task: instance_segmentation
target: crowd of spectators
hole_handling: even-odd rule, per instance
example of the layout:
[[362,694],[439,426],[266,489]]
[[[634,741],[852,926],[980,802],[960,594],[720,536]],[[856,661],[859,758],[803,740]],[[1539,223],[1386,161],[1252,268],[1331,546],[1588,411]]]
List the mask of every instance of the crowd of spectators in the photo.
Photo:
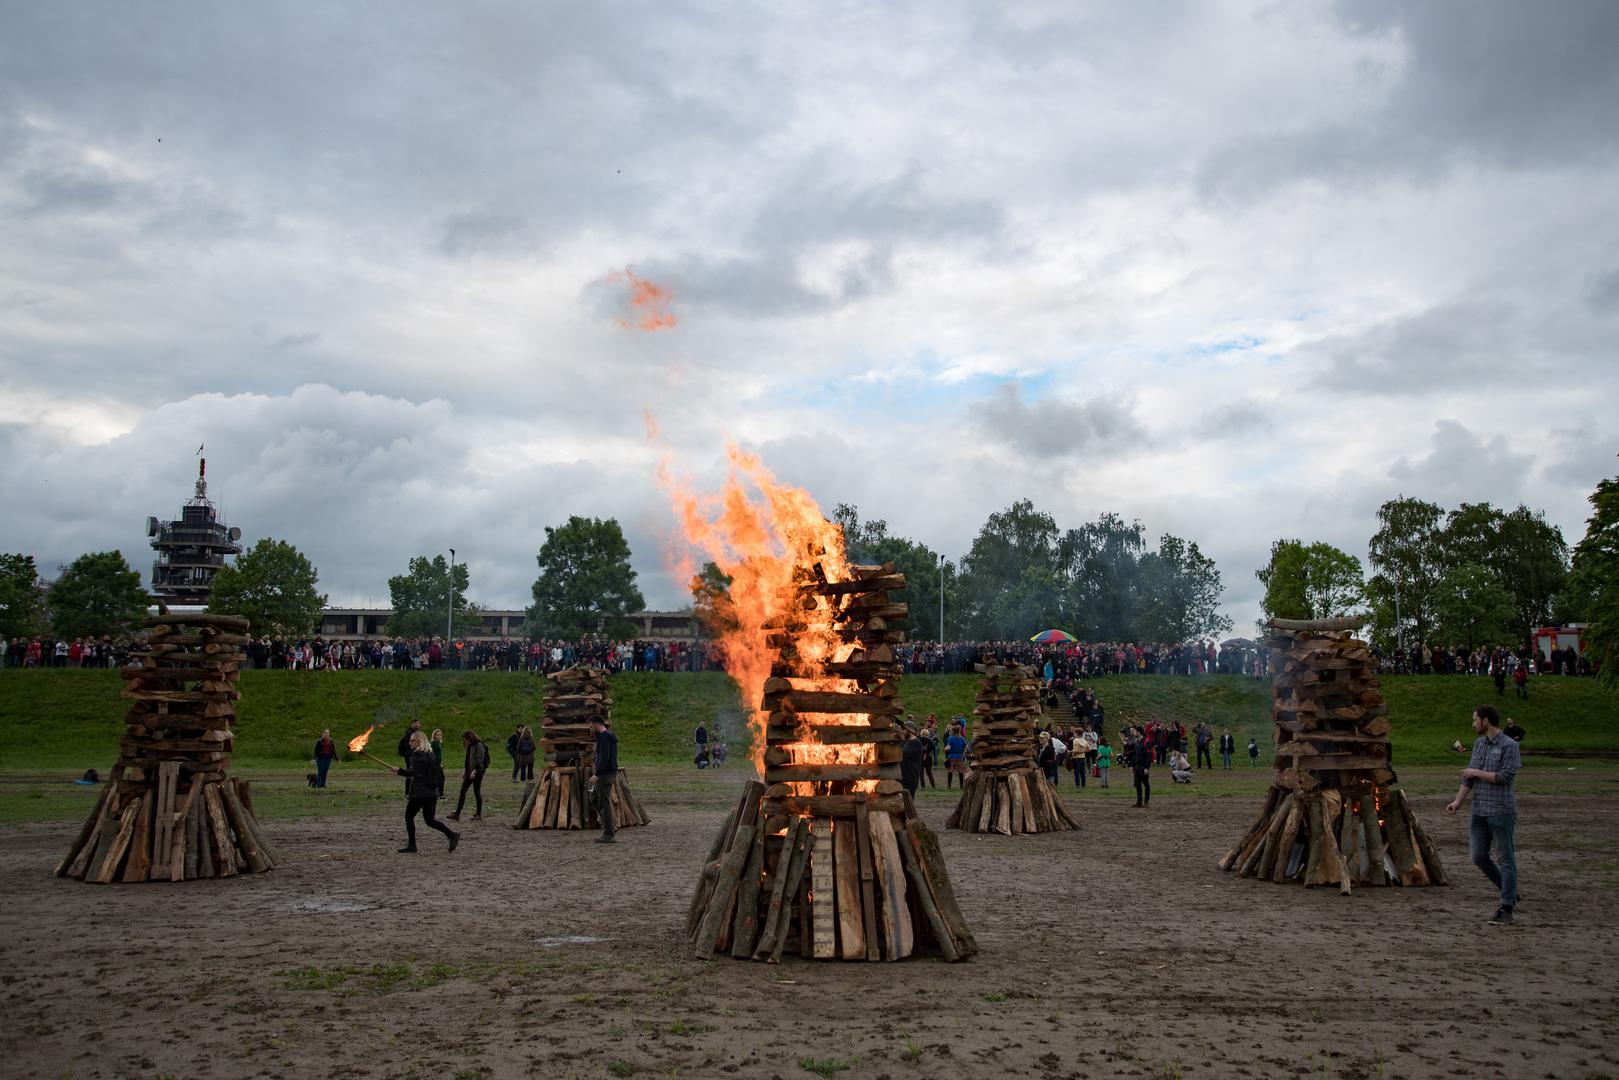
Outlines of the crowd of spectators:
[[1264,654],[1257,644],[1236,638],[1218,647],[1211,642],[1148,643],[1074,642],[1039,644],[1027,641],[981,641],[945,643],[915,643],[903,655],[906,673],[946,674],[969,673],[988,655],[1041,668],[1050,682],[1059,677],[1077,679],[1133,674],[1196,675],[1218,673],[1263,677]]
[[575,641],[555,639],[532,641],[517,639],[475,640],[441,638],[401,639],[326,640],[319,636],[299,639],[259,637],[247,647],[249,663],[255,668],[297,670],[379,669],[384,670],[503,670],[546,674],[583,664],[600,666],[612,671],[703,671],[717,666],[707,643],[628,641],[615,642],[604,636],[590,635]]

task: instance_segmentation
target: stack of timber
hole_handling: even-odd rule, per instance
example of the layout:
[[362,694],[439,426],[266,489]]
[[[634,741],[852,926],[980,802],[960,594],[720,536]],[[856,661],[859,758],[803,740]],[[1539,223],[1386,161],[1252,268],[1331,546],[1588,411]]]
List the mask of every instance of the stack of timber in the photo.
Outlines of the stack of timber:
[[945,827],[972,832],[993,832],[1005,835],[1066,830],[1077,828],[1056,790],[1036,765],[1037,722],[1040,715],[1040,677],[1032,667],[991,662],[975,666],[983,674],[974,709],[973,766],[964,781],[960,800],[948,819]]
[[1444,867],[1389,765],[1389,720],[1367,645],[1351,635],[1365,624],[1362,619],[1298,620],[1271,619],[1267,624],[1276,673],[1273,691],[1276,751],[1274,780],[1264,804],[1239,841],[1218,863],[1221,869],[1267,880],[1337,888],[1348,896],[1355,885],[1447,885]]
[[930,949],[949,961],[968,959],[978,948],[957,906],[936,836],[920,821],[899,782],[901,706],[894,687],[901,670],[893,649],[905,639],[892,623],[906,614],[906,606],[887,596],[906,582],[891,566],[851,566],[845,579],[828,581],[818,562],[798,567],[792,594],[781,599],[786,614],[768,623],[766,636],[775,653],[771,677],[763,684],[761,711],[764,721],[763,782],[749,781],[711,847],[689,907],[686,933],[695,956],[706,959],[718,954],[776,962],[786,953],[813,959],[893,961]]
[[[527,783],[514,829],[594,829],[602,826],[588,793],[594,772],[595,735],[589,724],[597,718],[611,725],[611,703],[606,669],[577,666],[548,675],[548,694],[545,701],[540,744],[546,762],[539,779]],[[617,828],[648,824],[651,819],[629,788],[627,772],[618,770],[610,796]]]
[[162,615],[146,620],[148,642],[130,654],[133,664],[120,672],[127,684],[121,696],[131,701],[120,753],[96,807],[55,872],[57,876],[96,883],[194,880],[270,870],[277,858],[255,817],[248,782],[228,775],[241,649],[249,642],[247,620],[238,617],[200,614]]

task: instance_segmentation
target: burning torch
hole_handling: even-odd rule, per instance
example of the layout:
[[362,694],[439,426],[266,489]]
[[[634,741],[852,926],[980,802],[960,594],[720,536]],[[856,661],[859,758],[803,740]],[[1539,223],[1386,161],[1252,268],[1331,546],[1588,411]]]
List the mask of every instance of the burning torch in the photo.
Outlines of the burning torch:
[[367,731],[349,742],[348,747],[351,752],[362,754],[393,772],[398,773],[398,768],[372,755],[364,749],[376,728],[373,724]]

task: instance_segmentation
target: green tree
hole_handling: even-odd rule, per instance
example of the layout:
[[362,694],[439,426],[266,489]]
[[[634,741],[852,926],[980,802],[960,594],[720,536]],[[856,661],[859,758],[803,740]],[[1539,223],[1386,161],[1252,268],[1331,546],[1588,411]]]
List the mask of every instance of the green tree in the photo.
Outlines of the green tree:
[[146,616],[151,600],[143,586],[138,572],[130,568],[119,550],[80,555],[49,588],[48,597],[52,629],[59,637],[79,637],[123,634],[131,630]]
[[1307,545],[1298,540],[1284,539],[1273,542],[1270,562],[1255,575],[1267,588],[1260,605],[1268,617],[1307,619],[1340,617],[1358,609],[1364,600],[1364,579],[1361,564],[1354,557],[1330,544],[1318,542]]
[[1551,621],[1554,601],[1566,584],[1568,571],[1568,548],[1559,528],[1546,523],[1543,514],[1522,505],[1507,513],[1488,504],[1464,504],[1447,515],[1443,538],[1444,556],[1447,565],[1475,564],[1489,569],[1512,597],[1511,638],[1518,644],[1527,643],[1535,628]]
[[1452,568],[1442,577],[1434,592],[1433,603],[1435,631],[1445,644],[1462,644],[1470,651],[1480,645],[1492,645],[1510,642],[1513,636],[1511,625],[1514,615],[1513,597],[1501,584],[1496,573],[1476,563],[1463,563]]
[[212,582],[208,611],[246,617],[255,633],[279,635],[302,635],[314,630],[327,599],[326,595],[317,591],[318,571],[296,547],[287,542],[264,538],[236,559],[234,566],[228,565],[217,573]]
[[629,559],[631,552],[617,519],[586,518],[574,515],[561,528],[546,527],[546,539],[537,557],[539,575],[532,587],[533,603],[527,610],[527,626],[531,636],[574,638],[587,633],[604,633],[617,636],[633,633],[634,625],[625,616],[646,606]]
[[[906,588],[893,594],[896,599],[908,605],[910,636],[917,640],[935,640],[940,631],[939,621],[941,577],[941,555],[928,546],[908,538],[891,534],[885,520],[877,519],[861,522],[857,508],[847,504],[837,504],[831,519],[843,529],[846,552],[852,562],[880,565],[893,562],[896,572],[906,575]],[[946,565],[944,569],[948,620],[957,618],[954,600],[947,592],[954,568]]]
[[466,593],[470,582],[468,568],[464,562],[454,565],[453,580],[449,563],[442,554],[431,558],[420,556],[411,558],[406,574],[391,577],[388,582],[393,613],[388,623],[387,632],[394,637],[428,637],[445,633],[447,618],[453,617],[451,637],[461,636],[470,631],[478,622],[477,611],[467,602]]
[[731,605],[730,588],[733,578],[722,571],[715,562],[709,560],[691,580],[690,589],[693,600],[693,614],[702,630],[712,637],[718,637],[736,628],[737,622]]
[[1052,516],[1036,509],[1030,500],[1019,500],[1006,510],[989,516],[962,562],[958,596],[962,628],[968,637],[998,640],[1018,639],[1048,627],[1060,627],[1065,620],[1061,535]]
[[1619,477],[1602,480],[1589,498],[1594,512],[1587,522],[1587,533],[1575,548],[1569,591],[1582,598],[1581,613],[1588,626],[1583,639],[1586,655],[1598,669],[1606,686],[1619,688]]
[[1115,513],[1104,513],[1092,522],[1065,533],[1059,542],[1058,561],[1065,568],[1068,594],[1064,605],[1069,625],[1062,627],[1084,640],[1097,641],[1135,640],[1137,611],[1142,586],[1140,560],[1146,546],[1144,529],[1139,521],[1127,522]]
[[39,624],[44,607],[44,588],[39,578],[33,557],[21,554],[0,554],[0,636],[7,639],[33,635],[42,629]]
[[1416,499],[1402,497],[1387,501],[1378,510],[1379,528],[1369,542],[1369,558],[1374,574],[1366,583],[1366,594],[1377,617],[1380,636],[1403,640],[1407,629],[1416,635],[1407,644],[1418,645],[1428,640],[1434,625],[1433,594],[1445,568],[1444,511],[1439,505]]
[[1231,630],[1231,620],[1217,612],[1223,590],[1221,576],[1212,559],[1203,555],[1196,544],[1166,533],[1161,539],[1158,550],[1144,555],[1140,561],[1142,586],[1140,611],[1137,629],[1142,639],[1161,642],[1180,642],[1216,635]]

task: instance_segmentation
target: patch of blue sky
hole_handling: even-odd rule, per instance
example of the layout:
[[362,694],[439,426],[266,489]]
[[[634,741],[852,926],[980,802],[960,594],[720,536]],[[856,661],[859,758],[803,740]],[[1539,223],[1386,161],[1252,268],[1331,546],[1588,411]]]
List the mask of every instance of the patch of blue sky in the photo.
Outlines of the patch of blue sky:
[[1266,344],[1267,339],[1255,336],[1245,336],[1231,339],[1193,346],[1188,350],[1190,354],[1199,356],[1218,355],[1234,352],[1254,350]]
[[956,407],[966,400],[982,397],[1003,383],[1015,382],[1028,398],[1038,397],[1052,387],[1056,374],[1049,369],[1015,377],[996,371],[963,373],[949,379],[940,377],[957,362],[926,349],[902,358],[848,357],[834,375],[808,374],[772,379],[770,393],[781,398],[814,402],[823,407],[899,409],[898,414],[933,413]]

